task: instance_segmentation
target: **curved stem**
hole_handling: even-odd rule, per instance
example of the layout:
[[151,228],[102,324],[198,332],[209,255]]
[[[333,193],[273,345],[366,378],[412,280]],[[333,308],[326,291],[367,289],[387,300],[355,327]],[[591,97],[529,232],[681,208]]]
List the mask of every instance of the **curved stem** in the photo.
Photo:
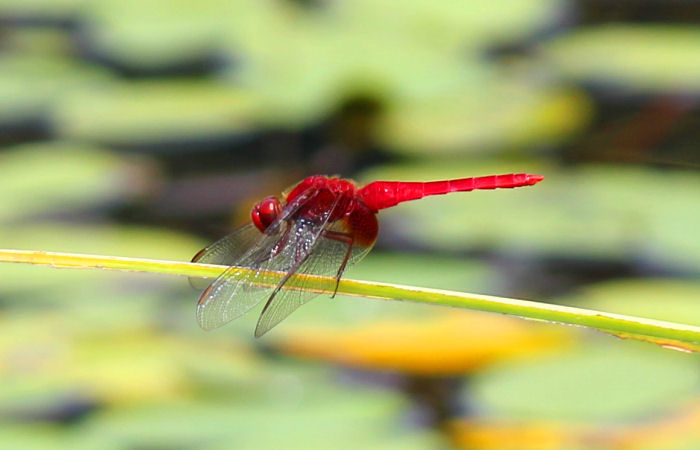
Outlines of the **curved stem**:
[[[700,327],[585,309],[524,300],[384,283],[344,279],[337,284],[336,278],[306,275],[293,275],[285,285],[285,289],[299,288],[303,283],[317,292],[332,294],[337,287],[337,294],[392,300],[402,300],[506,314],[523,318],[591,328],[621,337],[652,342],[670,348],[687,351],[700,351]],[[23,250],[0,249],[0,262],[31,263],[59,268],[120,270],[179,275],[192,277],[215,278],[224,270],[224,266],[174,261]],[[274,272],[264,278],[275,284],[286,275],[281,272]],[[245,274],[249,269],[239,267],[233,276]]]

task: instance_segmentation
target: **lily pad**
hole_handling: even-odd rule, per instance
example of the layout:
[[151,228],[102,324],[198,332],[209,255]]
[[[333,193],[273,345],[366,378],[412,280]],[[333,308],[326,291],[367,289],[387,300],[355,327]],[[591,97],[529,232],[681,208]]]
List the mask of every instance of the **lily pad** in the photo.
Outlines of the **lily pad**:
[[19,448],[27,450],[42,450],[47,448],[51,448],[57,450],[87,450],[98,447],[101,448],[109,448],[110,443],[103,440],[88,440],[81,437],[80,434],[52,424],[45,425],[31,424],[5,424],[0,427],[0,440],[7,446],[13,448]]
[[123,1],[111,1],[89,2],[82,12],[84,16],[86,33],[84,37],[90,50],[98,59],[106,60],[135,72],[149,73],[160,68],[166,68],[189,62],[196,64],[211,56],[216,54],[219,28],[223,21],[222,15],[229,8],[223,0],[206,0],[194,3],[176,0],[165,3],[151,0],[125,0]]
[[[489,121],[479,122],[484,98],[505,116],[513,103],[509,97],[513,89],[497,89],[501,84],[509,82],[491,71],[479,56],[485,44],[493,40],[506,40],[529,34],[545,26],[558,12],[560,1],[511,0],[487,5],[475,2],[426,7],[422,2],[408,1],[398,5],[391,1],[339,3],[318,8],[305,8],[292,4],[270,6],[259,2],[247,3],[233,16],[226,32],[229,47],[244,63],[229,70],[230,79],[255,92],[267,106],[267,121],[295,124],[317,119],[334,106],[340,96],[359,92],[380,93],[382,100],[402,105],[398,120],[403,124],[412,118],[404,111],[408,109],[416,115],[428,105],[440,104],[451,122],[474,123],[475,130]],[[563,122],[578,122],[578,116],[572,113],[567,98],[546,124],[553,129]],[[433,110],[421,116],[430,122],[420,127],[425,136],[433,126],[439,126],[444,117],[432,118]],[[469,96],[481,98],[469,109],[454,107],[450,101]],[[400,130],[387,133],[399,143],[410,142],[410,138],[401,139]],[[536,86],[521,86],[519,92],[524,96]],[[486,82],[489,77],[498,77],[498,81]],[[461,114],[453,117],[454,110]],[[529,122],[523,129],[531,128]]]
[[84,0],[0,0],[0,16],[11,20],[13,19],[40,22],[50,22],[54,21],[63,22],[71,18],[79,8]]
[[572,341],[572,335],[554,327],[528,323],[515,319],[482,313],[441,310],[412,319],[401,318],[399,314],[381,319],[377,319],[352,327],[331,327],[323,324],[285,329],[273,344],[279,351],[306,359],[316,360],[362,370],[387,371],[419,376],[455,376],[477,372],[484,367],[501,361],[559,349]]
[[694,393],[700,378],[697,368],[697,360],[694,356],[629,342],[613,342],[609,340],[596,345],[591,345],[556,358],[540,359],[492,369],[479,375],[473,385],[472,396],[480,403],[489,415],[522,420],[534,420],[583,421],[605,423],[612,421],[633,421],[662,413],[678,404]]
[[606,25],[585,28],[565,34],[543,45],[544,52],[565,75],[571,78],[611,86],[618,86],[628,90],[647,92],[698,92],[700,88],[700,60],[697,56],[700,43],[700,30],[696,27],[687,27],[676,25]]
[[678,322],[691,325],[700,326],[700,282],[687,280],[658,278],[639,280],[632,279],[607,282],[584,287],[577,295],[568,297],[563,301],[595,309],[613,313],[626,314],[662,320]]
[[130,179],[139,175],[148,176],[143,168],[137,168],[133,161],[97,147],[67,142],[53,142],[15,146],[9,148],[0,155],[0,178],[3,182],[0,186],[0,223],[40,214],[63,213],[101,204],[124,200],[139,192],[139,187],[146,189],[146,183],[135,183]]
[[530,85],[521,81],[486,71],[476,77],[465,77],[460,86],[432,97],[403,102],[391,109],[381,130],[381,138],[385,144],[402,152],[421,156],[428,152],[439,155],[472,154],[484,153],[495,148],[520,149],[534,145],[551,145],[563,142],[588,123],[591,113],[590,102],[581,92]]
[[64,137],[116,145],[130,145],[160,140],[187,139],[199,138],[215,135],[235,136],[252,131],[254,124],[255,107],[249,94],[239,89],[226,86],[216,82],[179,80],[175,81],[149,81],[113,84],[98,90],[80,93],[65,99],[56,111],[55,118],[58,134]]
[[520,40],[558,21],[557,16],[562,12],[563,4],[560,0],[512,0],[484,3],[477,0],[456,3],[446,2],[430,5],[418,0],[405,1],[398,5],[391,1],[380,1],[363,0],[340,5],[341,10],[346,16],[350,24],[368,30],[386,30],[405,37],[406,41],[418,45],[431,45],[435,49],[461,50],[479,48],[493,42]]
[[[123,410],[103,415],[87,424],[87,433],[108,436],[110,441],[128,447],[138,447],[146,444],[170,447],[175,445],[204,446],[211,448],[267,448],[281,446],[288,448],[346,448],[354,448],[358,445],[381,447],[399,436],[389,432],[398,404],[397,399],[381,392],[363,392],[357,389],[350,391],[317,383],[313,385],[287,376],[286,384],[294,383],[296,394],[291,397],[262,399],[258,401],[239,404],[209,404],[202,402],[172,402],[154,406]],[[391,448],[416,448],[415,441],[425,445],[426,438],[417,433],[417,439],[398,439],[403,444]],[[274,432],[270,431],[270,424],[274,424]]]
[[496,275],[489,267],[479,262],[464,258],[456,258],[405,253],[392,253],[375,250],[359,263],[346,271],[344,277],[365,280],[404,284],[417,284],[421,286],[447,289],[464,290],[486,289],[493,282]]
[[4,329],[13,332],[12,339],[0,339],[0,355],[3,359],[2,386],[0,390],[0,413],[26,410],[33,403],[37,411],[42,410],[41,402],[62,397],[91,398],[98,404],[112,407],[157,402],[183,395],[211,395],[217,398],[243,399],[253,395],[264,395],[264,384],[269,382],[269,373],[247,348],[229,337],[226,342],[215,338],[197,339],[161,332],[137,314],[130,324],[123,323],[119,326],[108,324],[101,328],[86,322],[84,315],[71,315],[65,310],[54,312],[34,311],[31,315],[7,314],[1,319]]
[[15,123],[21,120],[38,119],[43,119],[53,107],[72,93],[93,86],[102,87],[109,77],[104,71],[70,59],[58,56],[36,55],[7,55],[0,58],[0,98],[4,99],[0,105],[0,123],[5,122]]
[[[65,58],[72,53],[72,43],[69,36],[66,32],[59,29],[31,27],[13,28],[6,31],[3,37],[4,44],[9,51],[16,55],[30,55],[34,57],[41,55],[44,59],[57,58]],[[75,60],[75,68],[78,69],[85,66],[80,62]],[[72,60],[67,59],[67,62]],[[100,71],[95,70],[96,73]]]

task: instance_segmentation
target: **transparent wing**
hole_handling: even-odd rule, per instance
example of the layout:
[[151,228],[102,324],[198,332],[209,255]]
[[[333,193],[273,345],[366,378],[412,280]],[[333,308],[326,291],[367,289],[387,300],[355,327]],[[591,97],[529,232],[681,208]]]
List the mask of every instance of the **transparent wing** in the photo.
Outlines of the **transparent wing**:
[[[200,327],[206,330],[215,329],[244,314],[263,300],[269,297],[277,282],[277,278],[272,276],[268,271],[277,271],[284,272],[284,262],[271,256],[272,248],[282,245],[287,245],[283,242],[285,233],[281,232],[273,235],[267,235],[256,245],[256,250],[248,254],[225,271],[202,293],[197,306],[197,319]],[[241,277],[236,277],[236,273],[239,268],[247,268],[251,270]]]
[[[206,330],[215,329],[242,315],[266,298],[273,292],[279,278],[268,272],[277,272],[288,273],[295,263],[293,249],[304,243],[300,241],[304,234],[293,231],[294,224],[289,219],[297,210],[313,197],[314,190],[309,190],[298,197],[294,202],[287,205],[279,219],[271,225],[265,233],[257,232],[258,237],[253,244],[250,243],[252,234],[246,226],[243,234],[231,234],[237,236],[233,240],[224,238],[213,245],[211,253],[205,250],[200,261],[207,257],[209,262],[220,259],[227,249],[233,248],[236,255],[235,260],[227,256],[223,256],[232,266],[221,274],[202,294],[198,302],[197,311],[197,319],[200,326]],[[240,277],[236,276],[239,267],[252,269]],[[239,250],[241,242],[248,246],[245,251]]]
[[[296,270],[296,274],[305,274],[336,277],[347,257],[346,268],[362,259],[370,251],[371,246],[363,246],[354,240],[353,233],[342,220],[324,227],[319,233],[313,247],[300,267]],[[298,288],[281,290],[271,298],[260,316],[255,332],[256,337],[262,336],[287,317],[298,308],[320,294],[311,289],[308,281],[302,281]]]
[[[192,262],[197,262],[207,264],[232,265],[236,264],[261,238],[264,235],[251,223],[238,228],[226,236],[201,250],[192,258]],[[211,279],[195,277],[189,277],[190,285],[197,289],[204,289],[211,284]]]

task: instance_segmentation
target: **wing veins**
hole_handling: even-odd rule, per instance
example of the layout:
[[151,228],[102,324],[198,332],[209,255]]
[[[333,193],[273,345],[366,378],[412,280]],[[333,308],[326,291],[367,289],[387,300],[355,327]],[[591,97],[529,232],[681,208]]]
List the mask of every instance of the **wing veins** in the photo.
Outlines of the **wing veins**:
[[[312,198],[317,189],[313,187],[303,193],[284,209],[284,214],[269,226],[278,232],[272,235],[264,234],[246,251],[242,254],[234,264],[223,272],[202,294],[198,302],[197,313],[198,322],[203,329],[214,329],[242,315],[265,298],[261,295],[265,290],[274,289],[275,285],[268,286],[264,278],[266,272],[279,272],[286,273],[287,270],[275,270],[274,266],[276,255],[266,254],[267,249],[272,249],[278,246],[283,238],[288,237],[286,232],[290,226],[288,219]],[[246,285],[250,285],[250,292],[247,293],[249,301],[243,304],[240,300],[237,305],[242,306],[237,310],[232,304],[241,289],[247,289]],[[252,269],[246,275],[237,279],[233,276],[234,272],[241,267]],[[250,281],[251,278],[263,278],[262,282]],[[285,241],[284,246],[290,245]]]
[[310,296],[307,301],[319,294],[301,289],[292,289],[279,296],[280,291],[289,279],[293,275],[312,258],[315,249],[320,237],[330,218],[339,204],[340,196],[338,196],[331,207],[326,211],[324,219],[321,223],[316,225],[317,229],[313,232],[313,236],[306,254],[297,259],[286,276],[280,282],[268,299],[259,318],[255,332],[255,338],[260,337],[266,333],[302,305],[305,301],[292,302],[286,300],[293,300],[286,298],[290,295],[296,295],[302,298],[305,294]]

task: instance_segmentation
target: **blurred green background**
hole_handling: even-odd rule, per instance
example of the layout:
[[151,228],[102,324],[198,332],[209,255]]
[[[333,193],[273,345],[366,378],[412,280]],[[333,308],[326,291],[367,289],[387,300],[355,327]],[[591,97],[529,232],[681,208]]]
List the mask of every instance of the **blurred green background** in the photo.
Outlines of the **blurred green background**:
[[[0,0],[0,247],[188,260],[197,250],[247,220],[251,205],[312,173],[339,174],[362,183],[379,179],[418,181],[515,172],[541,173],[547,179],[535,188],[462,194],[426,199],[381,212],[378,247],[347,277],[533,299],[700,325],[700,4],[682,0],[520,0],[445,2],[365,0]],[[697,356],[561,326],[398,302],[320,296],[259,341],[252,338],[256,312],[210,334],[198,329],[194,316],[195,292],[179,277],[55,269],[0,264],[0,438],[3,448],[227,449],[308,448],[700,448],[700,367]]]

